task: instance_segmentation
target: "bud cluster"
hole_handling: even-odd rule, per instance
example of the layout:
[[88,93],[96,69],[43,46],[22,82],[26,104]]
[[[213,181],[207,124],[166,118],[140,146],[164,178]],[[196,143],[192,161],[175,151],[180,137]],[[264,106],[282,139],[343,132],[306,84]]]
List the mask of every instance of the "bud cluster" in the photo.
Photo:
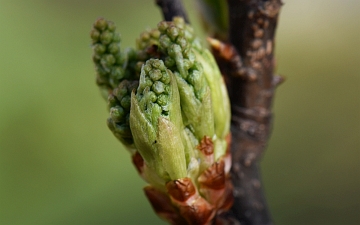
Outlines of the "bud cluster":
[[[149,59],[143,66],[141,70],[139,85],[136,94],[132,93],[131,101],[130,126],[134,136],[134,141],[138,151],[144,159],[145,163],[150,170],[155,172],[158,177],[163,180],[163,184],[171,180],[175,180],[186,176],[186,162],[185,151],[181,137],[182,127],[181,112],[179,96],[176,81],[171,71],[167,69],[162,61],[157,59]],[[147,179],[151,184],[151,179]]]
[[139,82],[134,80],[134,81],[123,80],[109,95],[108,98],[108,105],[110,113],[110,117],[108,118],[107,123],[109,128],[113,133],[121,142],[127,146],[133,144],[133,139],[131,131],[129,122],[130,114],[131,98],[131,94],[132,90],[137,88]]
[[96,80],[97,84],[101,89],[104,94],[104,97],[107,97],[107,94],[117,87],[120,82],[125,79],[136,79],[136,63],[135,63],[137,56],[133,49],[127,49],[123,52],[121,51],[120,44],[121,39],[120,34],[115,31],[116,27],[114,23],[103,18],[99,18],[94,22],[90,35],[92,40],[93,56],[93,61],[95,65],[96,75],[97,75]]
[[111,131],[130,151],[135,165],[139,173],[150,184],[144,190],[154,209],[161,217],[173,224],[211,224],[219,213],[232,207],[232,188],[229,176],[231,162],[229,150],[230,138],[229,124],[230,118],[229,99],[219,70],[214,59],[195,36],[193,29],[180,18],[176,18],[171,22],[160,22],[157,28],[143,32],[137,40],[135,49],[120,52],[120,37],[115,31],[114,23],[100,18],[95,22],[91,35],[94,53],[93,59],[97,73],[97,85],[106,92],[110,114],[107,123]]
[[149,29],[140,34],[140,36],[136,41],[136,45],[137,49],[141,50],[145,50],[150,46],[157,46],[160,34],[159,30],[157,29]]
[[140,76],[140,84],[137,90],[137,97],[140,102],[140,106],[143,110],[146,108],[160,113],[155,116],[165,115],[169,115],[169,104],[170,82],[171,78],[169,72],[164,65],[163,61],[156,59],[149,59],[146,63],[142,68]]

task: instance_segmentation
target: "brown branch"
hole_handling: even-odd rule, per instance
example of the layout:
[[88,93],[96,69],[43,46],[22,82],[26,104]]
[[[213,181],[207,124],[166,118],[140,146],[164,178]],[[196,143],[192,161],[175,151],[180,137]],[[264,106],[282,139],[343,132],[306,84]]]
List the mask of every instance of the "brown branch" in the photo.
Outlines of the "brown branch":
[[187,15],[187,14],[184,8],[181,0],[156,0],[157,5],[160,7],[163,14],[164,19],[167,21],[172,21],[173,17],[178,16],[183,17],[186,23],[190,23],[189,22]]
[[282,81],[273,74],[275,63],[273,54],[274,48],[274,37],[279,11],[282,4],[280,0],[228,0],[230,29],[229,30],[229,41],[234,46],[233,55],[238,58],[236,66],[221,67],[224,71],[232,107],[232,155],[233,159],[232,176],[234,187],[234,191],[235,201],[232,209],[233,213],[241,224],[252,225],[260,225],[272,224],[271,218],[262,189],[259,167],[259,162],[266,146],[271,130],[272,115],[271,110],[272,101],[276,85]]

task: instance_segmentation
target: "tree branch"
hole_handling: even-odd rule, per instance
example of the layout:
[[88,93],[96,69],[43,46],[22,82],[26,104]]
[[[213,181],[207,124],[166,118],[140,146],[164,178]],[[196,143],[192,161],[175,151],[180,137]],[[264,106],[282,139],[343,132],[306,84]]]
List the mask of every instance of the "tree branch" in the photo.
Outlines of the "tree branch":
[[182,1],[180,0],[156,0],[157,5],[160,7],[163,14],[164,19],[167,21],[172,21],[173,17],[178,16],[183,17],[186,23],[190,23],[189,22],[186,11],[185,10],[182,4]]
[[274,47],[274,37],[279,11],[282,4],[280,0],[228,0],[229,12],[229,21],[230,25],[229,34],[230,42],[234,47],[234,53],[238,58],[237,67],[229,67],[225,78],[226,80],[232,107],[232,155],[233,159],[232,176],[235,200],[232,210],[241,224],[256,225],[272,224],[270,215],[263,192],[260,178],[259,163],[271,132],[271,124],[272,118],[271,107],[276,85],[283,80],[273,74],[275,64],[275,60],[273,55]]

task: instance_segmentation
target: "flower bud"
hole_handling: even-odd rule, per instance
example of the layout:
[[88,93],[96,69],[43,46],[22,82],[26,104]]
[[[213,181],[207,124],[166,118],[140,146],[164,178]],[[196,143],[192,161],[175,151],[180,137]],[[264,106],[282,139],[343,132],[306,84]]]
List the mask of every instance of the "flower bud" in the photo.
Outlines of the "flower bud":
[[167,181],[181,178],[186,176],[186,160],[184,146],[183,147],[181,132],[183,128],[181,117],[180,101],[178,90],[174,76],[171,72],[165,68],[163,61],[154,59],[150,59],[143,66],[141,72],[139,86],[135,95],[133,91],[131,98],[130,125],[134,139],[135,145],[145,162],[152,170],[156,172],[158,176]]

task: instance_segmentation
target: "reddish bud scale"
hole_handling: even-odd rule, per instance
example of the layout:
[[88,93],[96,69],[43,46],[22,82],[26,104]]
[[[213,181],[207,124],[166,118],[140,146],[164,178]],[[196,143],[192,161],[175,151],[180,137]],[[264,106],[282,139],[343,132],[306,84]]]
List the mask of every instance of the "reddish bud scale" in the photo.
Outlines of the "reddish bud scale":
[[227,143],[227,147],[225,155],[220,158],[221,161],[222,159],[224,163],[225,181],[225,185],[223,194],[222,198],[218,203],[218,208],[217,214],[219,214],[223,212],[223,211],[227,211],[232,207],[234,199],[233,196],[233,186],[231,181],[230,172],[232,161],[230,149],[231,143],[231,133],[229,133],[225,138]]
[[212,166],[207,169],[199,176],[198,180],[200,184],[206,188],[208,188],[216,190],[223,189],[225,185],[225,174],[224,167],[225,169],[225,164],[223,159],[222,159],[217,162],[213,163]]
[[134,155],[133,153],[132,160],[132,161],[139,174],[143,177],[144,161],[142,157],[138,151],[136,151]]
[[224,165],[224,161],[221,159],[220,161],[216,162],[210,167],[203,172],[199,177],[198,179],[200,186],[200,193],[213,205],[214,205],[217,209],[220,201],[221,203],[221,200],[225,191],[225,180]]
[[234,199],[233,196],[233,186],[230,177],[227,177],[226,179],[225,186],[222,198],[220,200],[218,203],[217,212],[217,214],[219,214],[225,211],[227,211],[232,207]]
[[[221,157],[218,161],[214,163],[203,172],[199,176],[198,180],[200,187],[200,193],[207,201],[213,205],[216,210],[217,215],[224,211],[230,209],[233,203],[233,188],[230,177],[231,159],[230,149],[231,139],[231,135],[230,133],[225,137],[227,144],[227,149],[225,155]],[[206,142],[206,143],[210,143],[203,138],[201,145]]]
[[147,197],[150,202],[153,209],[157,214],[159,217],[167,221],[171,224],[176,225],[187,225],[187,223],[184,218],[180,215],[178,211],[173,205],[168,195],[162,192],[151,186],[144,187],[144,191]]
[[198,193],[191,179],[186,177],[178,180],[168,182],[166,185],[167,190],[174,205],[178,207],[181,215],[185,218],[189,225],[209,225],[214,217],[215,213],[214,207],[210,204],[202,197]]
[[[160,217],[174,225],[200,225],[223,224],[217,216],[224,212],[228,211],[231,207],[233,203],[233,187],[230,178],[231,156],[230,151],[231,133],[225,137],[228,145],[226,154],[200,174],[197,181],[199,186],[199,191],[191,179],[186,177],[181,179],[171,181],[166,184],[167,194],[151,186],[145,187],[144,191],[154,210]],[[205,136],[201,141],[198,148],[204,155],[213,157],[213,143],[211,139]],[[133,154],[133,161],[141,176],[144,166],[143,160],[139,153]]]
[[196,190],[196,189],[190,178],[184,178],[172,181],[171,181],[166,184],[166,187],[170,195],[175,202],[179,202],[179,204],[185,203],[192,200],[193,199],[189,199],[192,198],[197,195]]
[[200,143],[197,147],[198,150],[205,156],[205,160],[209,165],[213,164],[214,160],[214,146],[212,141],[210,137],[206,136],[204,136],[204,137],[200,142]]

